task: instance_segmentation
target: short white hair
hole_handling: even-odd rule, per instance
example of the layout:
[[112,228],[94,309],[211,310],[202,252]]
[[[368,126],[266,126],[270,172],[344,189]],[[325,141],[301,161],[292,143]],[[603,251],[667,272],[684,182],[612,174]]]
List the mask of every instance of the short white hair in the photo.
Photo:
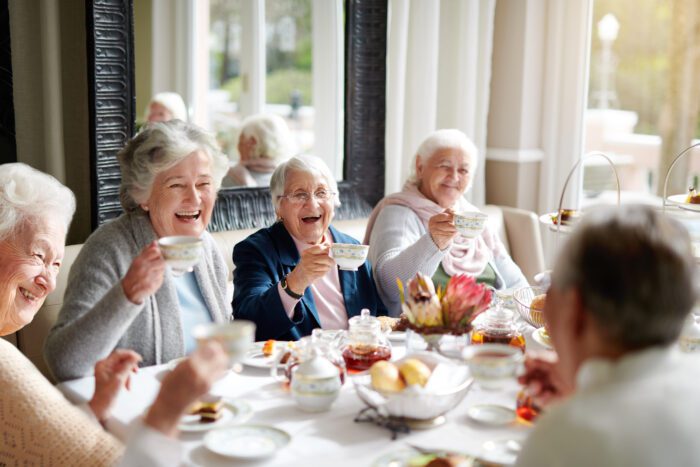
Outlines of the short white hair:
[[154,122],[147,125],[144,130],[131,139],[117,155],[121,170],[120,200],[124,211],[132,211],[147,201],[150,196],[154,180],[158,174],[175,166],[192,153],[201,150],[209,157],[211,163],[212,179],[215,190],[219,190],[223,178],[228,170],[228,159],[222,153],[214,136],[196,125],[178,120],[172,120],[165,122]]
[[471,186],[476,169],[478,165],[478,149],[470,139],[461,131],[457,129],[441,129],[431,132],[420,145],[413,159],[411,167],[411,173],[408,181],[417,182],[416,165],[417,158],[420,157],[423,163],[427,162],[437,151],[444,149],[458,149],[464,152],[470,161],[469,182],[468,180],[467,189]]
[[188,121],[188,115],[187,108],[182,98],[178,93],[172,92],[161,92],[153,96],[146,111],[146,115],[148,115],[151,103],[157,103],[169,110],[172,115],[172,119],[176,119],[184,121]]
[[67,232],[76,208],[76,202],[75,197],[71,190],[66,187],[53,177],[22,163],[9,163],[0,165],[0,240],[4,240],[14,234],[24,224],[35,220],[54,219],[61,222]]
[[251,158],[286,159],[295,153],[295,145],[291,133],[285,120],[279,116],[274,114],[260,114],[247,117],[243,122],[239,138],[244,137],[248,138],[253,137],[257,141],[251,154]]
[[[297,155],[284,162],[277,166],[271,177],[270,184],[270,190],[272,201],[276,211],[278,210],[281,201],[280,196],[283,195],[287,179],[287,174],[291,171],[297,171],[309,173],[315,175],[319,175],[324,178],[327,185],[331,191],[338,193],[338,188],[336,180],[325,162],[317,156],[309,155]],[[340,206],[339,195],[336,194],[334,204],[336,207]]]

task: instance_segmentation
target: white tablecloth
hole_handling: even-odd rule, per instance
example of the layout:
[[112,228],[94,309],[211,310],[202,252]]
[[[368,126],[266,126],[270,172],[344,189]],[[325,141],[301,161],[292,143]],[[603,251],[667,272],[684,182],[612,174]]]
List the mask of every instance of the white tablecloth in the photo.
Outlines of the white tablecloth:
[[[442,426],[422,431],[414,430],[408,435],[400,434],[394,442],[388,430],[369,423],[357,423],[352,420],[364,406],[356,394],[351,382],[347,381],[331,411],[318,414],[303,412],[297,406],[291,395],[269,376],[269,370],[245,367],[242,373],[230,373],[216,384],[211,392],[218,395],[245,400],[252,406],[254,413],[248,423],[272,425],[288,432],[292,438],[291,443],[271,458],[256,462],[243,462],[244,465],[286,466],[295,465],[370,466],[379,458],[392,452],[407,448],[407,443],[427,448],[445,449],[481,455],[485,441],[514,439],[523,440],[532,427],[517,421],[506,427],[495,428],[481,425],[468,418],[466,413],[469,407],[476,404],[492,403],[514,408],[519,387],[515,381],[497,391],[483,389],[474,384],[460,406],[447,414],[447,422]],[[142,368],[132,379],[131,389],[120,394],[108,429],[121,437],[127,432],[129,423],[143,414],[156,396],[164,372],[168,371],[166,365]],[[184,433],[180,436],[186,448],[186,464],[206,466],[240,465],[242,461],[222,457],[208,451],[202,444],[204,433]],[[94,379],[89,377],[60,384],[59,388],[72,402],[81,403],[89,399],[93,393]],[[404,348],[394,347],[394,359],[403,356]],[[528,335],[528,346],[537,347],[531,341]]]

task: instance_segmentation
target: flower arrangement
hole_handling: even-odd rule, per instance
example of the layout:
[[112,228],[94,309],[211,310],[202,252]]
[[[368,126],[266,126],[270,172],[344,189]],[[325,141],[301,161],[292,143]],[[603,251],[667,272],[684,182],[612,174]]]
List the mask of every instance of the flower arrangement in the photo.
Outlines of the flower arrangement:
[[488,287],[482,284],[478,284],[474,278],[463,274],[452,276],[444,290],[440,286],[436,292],[432,279],[418,272],[415,277],[409,280],[405,289],[402,281],[396,279],[401,297],[403,316],[405,316],[405,327],[424,335],[433,334],[450,334],[461,335],[470,331],[472,327],[471,323],[478,315],[487,309],[491,301],[492,293]]

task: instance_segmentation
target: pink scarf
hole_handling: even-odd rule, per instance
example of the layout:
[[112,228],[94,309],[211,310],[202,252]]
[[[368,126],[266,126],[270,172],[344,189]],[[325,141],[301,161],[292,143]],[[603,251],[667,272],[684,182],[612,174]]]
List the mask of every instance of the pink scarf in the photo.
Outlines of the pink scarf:
[[[460,234],[455,237],[442,260],[442,266],[446,273],[451,276],[462,273],[472,276],[477,276],[483,272],[488,262],[493,259],[494,254],[502,254],[504,247],[488,224],[479,237],[473,238],[467,238]],[[370,215],[365,236],[364,243],[368,244],[374,224],[379,213],[386,205],[400,205],[412,209],[421,220],[427,231],[429,219],[433,216],[444,211],[442,207],[425,197],[418,189],[415,183],[406,182],[401,192],[390,195],[381,200]],[[452,208],[455,212],[480,211],[461,196]]]

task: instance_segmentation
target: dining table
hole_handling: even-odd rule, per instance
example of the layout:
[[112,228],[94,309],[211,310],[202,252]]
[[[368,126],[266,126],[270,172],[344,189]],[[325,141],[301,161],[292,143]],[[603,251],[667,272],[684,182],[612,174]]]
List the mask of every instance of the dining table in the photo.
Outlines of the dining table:
[[[244,364],[229,372],[212,387],[210,393],[230,402],[232,407],[243,404],[248,413],[240,419],[235,416],[226,422],[229,427],[239,423],[274,427],[289,434],[290,442],[267,458],[250,460],[228,457],[210,451],[204,444],[204,438],[210,430],[227,429],[217,422],[193,431],[179,432],[184,452],[183,465],[202,466],[248,465],[255,466],[366,466],[399,467],[405,464],[400,460],[415,456],[420,451],[460,453],[506,464],[510,460],[493,457],[492,450],[502,451],[505,445],[518,447],[532,430],[532,424],[517,418],[505,424],[480,423],[470,416],[472,407],[492,404],[515,410],[517,394],[521,389],[515,379],[507,381],[497,389],[482,388],[478,383],[472,384],[463,401],[446,414],[446,422],[428,429],[412,429],[407,433],[400,433],[392,440],[392,431],[373,422],[354,421],[366,406],[356,393],[352,376],[348,377],[331,409],[324,412],[306,412],[299,407],[286,387],[272,377],[269,369]],[[132,425],[142,417],[157,395],[162,378],[173,366],[165,364],[141,368],[132,377],[130,390],[121,390],[106,428],[119,438],[125,439]],[[74,403],[83,403],[91,398],[94,390],[94,377],[85,377],[59,384],[58,388]],[[407,354],[402,342],[393,342],[392,361]],[[527,348],[542,348],[532,339],[532,329],[526,333]]]

